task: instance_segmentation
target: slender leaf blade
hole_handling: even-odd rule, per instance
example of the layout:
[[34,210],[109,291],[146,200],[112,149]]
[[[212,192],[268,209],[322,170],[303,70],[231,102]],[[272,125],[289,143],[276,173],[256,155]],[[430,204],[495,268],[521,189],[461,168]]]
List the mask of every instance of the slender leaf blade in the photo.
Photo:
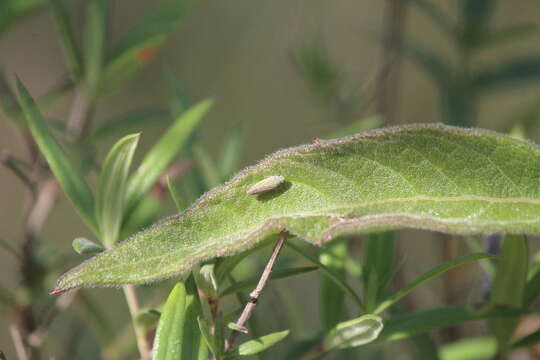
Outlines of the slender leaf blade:
[[201,309],[196,287],[193,279],[191,276],[186,283],[180,282],[175,285],[169,296],[161,314],[154,342],[154,360],[188,360],[197,359],[202,360],[207,358],[207,348],[198,326],[197,318],[201,313]]
[[90,189],[84,179],[75,166],[69,159],[56,140],[44,120],[32,98],[22,83],[17,78],[17,94],[19,103],[24,113],[30,131],[40,150],[47,161],[55,177],[81,217],[94,232],[98,234],[98,228],[94,216],[94,200]]
[[179,117],[155,145],[151,148],[134,174],[130,178],[127,191],[127,208],[131,209],[136,203],[150,188],[154,184],[182,147],[196,127],[210,108],[212,103],[208,99],[193,106]]
[[417,278],[416,280],[400,289],[400,290],[379,304],[374,313],[378,314],[390,307],[408,294],[414,289],[426,281],[440,275],[449,270],[461,265],[483,259],[493,258],[496,256],[486,253],[479,253],[477,254],[471,254],[451,260],[437,266],[431,270]]
[[[477,234],[499,232],[540,234],[540,148],[532,143],[484,130],[449,127],[442,125],[416,125],[371,131],[353,137],[331,141],[319,141],[314,144],[280,151],[258,165],[248,168],[224,185],[204,195],[183,213],[165,220],[137,235],[110,251],[99,255],[76,268],[60,279],[57,287],[64,289],[85,285],[113,285],[121,283],[143,283],[185,273],[202,260],[233,255],[253,247],[268,236],[287,230],[309,243],[320,245],[342,234],[373,232],[407,227],[461,234]],[[256,182],[275,174],[284,176],[285,184],[277,189],[257,196],[246,194],[247,189]]]
[[99,180],[96,198],[96,217],[99,225],[103,243],[109,247],[118,241],[119,232],[123,220],[125,201],[127,179],[129,170],[135,150],[137,146],[140,134],[133,134],[124,137],[117,142],[109,152],[103,164]]
[[237,359],[247,356],[251,356],[263,351],[277,343],[281,341],[289,334],[289,330],[286,330],[269,334],[247,341],[243,343],[236,349],[225,357],[226,360],[230,360]]

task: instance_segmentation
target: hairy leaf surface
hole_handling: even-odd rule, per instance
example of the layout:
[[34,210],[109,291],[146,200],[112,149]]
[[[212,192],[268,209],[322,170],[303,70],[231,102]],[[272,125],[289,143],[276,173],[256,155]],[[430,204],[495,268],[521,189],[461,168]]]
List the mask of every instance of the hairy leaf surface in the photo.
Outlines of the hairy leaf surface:
[[[204,195],[183,213],[166,219],[106,252],[91,259],[67,273],[59,280],[56,290],[61,291],[80,286],[144,283],[188,272],[196,264],[206,259],[232,255],[249,249],[270,235],[286,230],[310,243],[321,245],[341,234],[373,232],[407,227],[461,234],[472,234],[497,232],[540,234],[540,147],[531,143],[485,130],[458,128],[432,124],[390,128],[365,132],[351,137],[329,141],[318,140],[313,144],[278,151],[258,164],[241,172],[230,181]],[[252,184],[273,175],[283,175],[286,181],[274,190],[257,195],[245,194]]]

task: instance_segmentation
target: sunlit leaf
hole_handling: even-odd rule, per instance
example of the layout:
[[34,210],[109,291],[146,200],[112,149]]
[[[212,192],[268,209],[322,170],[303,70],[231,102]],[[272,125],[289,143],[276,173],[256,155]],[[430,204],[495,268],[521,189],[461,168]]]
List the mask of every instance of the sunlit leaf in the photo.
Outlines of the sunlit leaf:
[[476,337],[455,342],[441,347],[439,352],[441,360],[482,360],[493,359],[497,351],[496,341],[491,337]]
[[103,243],[109,247],[117,242],[124,213],[127,178],[132,159],[139,140],[139,134],[133,134],[124,137],[115,144],[109,152],[102,166],[96,197],[96,217],[98,222]]
[[383,328],[383,321],[379,316],[368,314],[355,319],[340,323],[333,329],[329,333],[325,338],[323,344],[323,348],[327,351],[336,348],[342,349],[351,347],[355,347],[367,344],[376,340]]
[[251,356],[263,351],[272,346],[278,342],[282,340],[289,334],[289,329],[284,331],[278,332],[262,336],[258,338],[247,341],[243,343],[236,349],[230,353],[226,355],[224,359],[229,360],[238,359],[245,356]]
[[201,308],[194,281],[191,277],[185,284],[182,282],[177,283],[171,292],[161,314],[154,342],[154,360],[207,360],[207,347],[201,335],[197,321],[197,317],[201,315]]
[[82,238],[78,237],[80,238],[75,238],[72,243],[72,246],[75,251],[79,254],[84,255],[94,255],[99,253],[105,250],[102,246],[93,242],[92,241],[85,238]]
[[[145,283],[189,272],[194,265],[205,259],[233,255],[251,248],[267,237],[285,230],[312,244],[321,245],[342,234],[381,231],[407,227],[461,234],[475,234],[499,232],[540,234],[540,188],[540,149],[532,143],[484,130],[455,128],[436,124],[399,127],[367,132],[354,137],[331,141],[319,141],[314,144],[283,150],[269,157],[258,165],[246,169],[226,184],[207,193],[183,213],[165,220],[131,238],[110,251],[101,254],[66,274],[58,282],[59,290],[88,285],[116,285],[124,283]],[[282,175],[285,179],[283,186],[261,195],[250,195],[245,192],[253,184],[272,175]]]

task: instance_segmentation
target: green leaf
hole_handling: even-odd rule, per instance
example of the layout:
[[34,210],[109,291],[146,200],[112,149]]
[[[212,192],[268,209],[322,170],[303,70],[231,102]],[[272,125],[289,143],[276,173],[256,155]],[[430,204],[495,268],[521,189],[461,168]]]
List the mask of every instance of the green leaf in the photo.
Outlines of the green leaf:
[[262,336],[258,338],[247,341],[243,343],[236,349],[229,354],[228,353],[225,357],[226,360],[240,359],[238,358],[246,356],[251,356],[263,351],[277,343],[285,338],[289,334],[289,330],[284,330],[286,331],[277,332]]
[[322,275],[334,283],[335,285],[346,293],[348,293],[361,309],[363,309],[363,304],[359,296],[345,280],[344,277],[339,274],[334,273],[333,271],[323,264],[316,258],[312,256],[302,249],[289,241],[285,243],[287,247],[291,249],[309,261],[318,266],[321,271]]
[[461,10],[460,18],[462,19],[463,25],[467,28],[471,27],[474,28],[478,28],[486,26],[490,19],[494,9],[496,1],[494,0],[460,0]]
[[528,279],[526,284],[523,302],[524,306],[527,307],[531,305],[538,297],[540,293],[540,262],[536,261],[529,272]]
[[205,184],[207,185],[207,188],[212,188],[218,186],[221,182],[220,174],[217,167],[215,163],[208,152],[200,145],[196,144],[193,149],[193,153],[197,164]]
[[91,191],[82,176],[68,158],[55,139],[40,113],[32,98],[22,83],[17,78],[17,94],[19,103],[22,108],[29,127],[30,131],[40,150],[47,161],[54,175],[69,199],[71,200],[80,216],[93,231],[98,234],[98,228],[94,216],[94,200]]
[[79,254],[84,255],[94,255],[104,251],[105,250],[102,246],[91,241],[85,238],[82,238],[78,237],[80,238],[75,238],[72,243],[72,246],[75,251]]
[[378,314],[382,312],[399,301],[401,299],[411,292],[415,288],[428,280],[436,277],[451,269],[461,265],[483,259],[493,258],[496,256],[486,253],[479,253],[477,254],[472,254],[457,258],[446,262],[437,266],[431,270],[417,278],[416,280],[400,289],[400,290],[379,304],[374,312],[374,313]]
[[146,109],[139,109],[107,120],[97,128],[91,138],[92,141],[97,142],[109,138],[109,137],[124,136],[131,131],[138,131],[144,126],[149,126],[161,121],[170,121],[169,112],[163,109],[151,108]]
[[41,7],[46,3],[46,0],[2,0],[0,3],[0,36],[2,36],[2,33],[7,30],[10,26],[18,21],[22,18],[30,14]]
[[197,318],[201,313],[201,309],[196,287],[193,279],[191,276],[185,285],[181,282],[177,283],[171,292],[163,309],[158,326],[154,343],[154,360],[191,360],[196,359],[203,360],[207,360],[207,348],[201,335],[198,325]]
[[57,25],[62,42],[68,66],[75,79],[78,79],[82,73],[82,57],[76,41],[72,26],[71,26],[68,9],[61,0],[49,0]]
[[84,56],[84,68],[85,72],[84,77],[86,87],[90,97],[94,97],[100,85],[104,57],[107,28],[107,22],[108,0],[91,0],[88,5],[87,16],[85,27]]
[[206,344],[211,351],[214,356],[219,360],[221,359],[222,351],[215,338],[212,334],[209,325],[205,319],[199,316],[197,320],[198,321],[199,327],[204,340],[205,340]]
[[169,176],[167,176],[167,185],[169,192],[169,193],[175,204],[177,211],[180,212],[184,209],[183,202],[179,194],[178,193],[174,184],[171,180]]
[[129,170],[133,156],[139,140],[139,134],[132,134],[120,139],[111,149],[105,159],[100,175],[96,198],[96,217],[99,225],[103,243],[109,248],[118,241],[120,229],[123,220],[127,179]]
[[450,307],[436,308],[417,312],[407,313],[397,315],[385,321],[385,327],[379,336],[378,341],[383,342],[407,338],[413,336],[427,332],[435,329],[444,328],[472,321],[487,319],[514,317],[521,312],[506,310],[473,311],[464,306],[448,306]]
[[[436,124],[389,128],[367,132],[354,137],[331,141],[319,141],[314,144],[283,150],[267,158],[258,165],[247,168],[226,184],[207,193],[183,213],[165,220],[131,238],[110,251],[104,252],[63,276],[57,284],[59,289],[91,285],[116,285],[126,283],[144,283],[186,273],[196,264],[206,259],[233,255],[251,248],[269,236],[286,230],[309,243],[321,245],[339,235],[407,228],[415,228],[461,234],[477,234],[499,232],[540,234],[540,181],[540,148],[532,143],[486,130],[457,128]],[[284,175],[285,183],[277,189],[257,196],[246,194],[246,190],[253,184],[272,175]]]
[[512,344],[511,348],[531,347],[539,343],[540,341],[540,329],[537,330],[521,338]]
[[[504,241],[496,268],[496,270],[491,290],[490,304],[495,307],[502,307],[510,309],[520,309],[523,303],[528,270],[528,246],[526,237],[522,235],[508,236]],[[515,329],[518,324],[519,318],[514,316],[513,318],[495,319],[491,321],[490,330],[496,337],[499,348],[504,351],[507,347]]]
[[168,166],[185,143],[193,131],[212,105],[211,101],[205,100],[195,105],[181,115],[177,119],[160,139],[150,150],[144,158],[139,167],[129,180],[127,196],[127,209],[131,209],[147,191],[151,188]]
[[[273,271],[269,279],[270,280],[275,280],[282,279],[302,274],[313,271],[318,269],[318,267],[312,267],[299,267],[286,269],[276,270]],[[254,288],[257,284],[260,277],[254,277],[248,280],[238,282],[224,290],[220,293],[220,297],[224,297],[235,293],[243,290],[250,289]]]
[[[319,313],[324,331],[328,331],[341,321],[344,310],[345,292],[333,281],[324,276],[320,278],[320,288],[319,292],[320,306]],[[322,249],[319,258],[320,263],[324,265],[341,278],[345,279],[346,274],[345,267],[345,261],[347,257],[347,245],[346,238],[339,238]]]
[[491,337],[476,337],[455,342],[441,347],[439,351],[440,359],[443,360],[485,360],[492,359],[496,355],[497,349],[496,341]]
[[333,329],[329,333],[325,338],[323,344],[324,351],[328,351],[335,348],[342,349],[361,346],[369,343],[375,341],[383,329],[383,321],[379,316],[368,314],[355,319],[340,323]]
[[395,268],[394,261],[394,251],[395,245],[394,234],[390,232],[379,234],[370,234],[364,246],[364,258],[362,275],[364,288],[364,301],[367,312],[373,312],[388,283],[390,280]]

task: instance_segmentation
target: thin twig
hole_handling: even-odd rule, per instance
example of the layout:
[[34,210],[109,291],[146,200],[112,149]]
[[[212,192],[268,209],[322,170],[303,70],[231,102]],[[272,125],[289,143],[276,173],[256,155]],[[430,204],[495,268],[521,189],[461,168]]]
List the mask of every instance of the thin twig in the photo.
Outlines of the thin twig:
[[16,353],[18,358],[18,360],[27,360],[29,359],[21,334],[19,330],[15,325],[11,324],[9,327],[10,332],[15,348]]
[[232,330],[230,335],[225,344],[225,351],[228,351],[233,345],[240,331],[247,332],[247,329],[244,331],[246,322],[248,321],[256,306],[261,293],[265,286],[271,274],[277,259],[288,235],[286,231],[280,233],[278,239],[271,256],[265,267],[265,268],[257,285],[254,290],[250,293],[250,297],[241,314],[237,322],[236,321],[237,330]]
[[151,360],[151,350],[149,342],[144,331],[140,327],[135,324],[135,318],[136,314],[140,312],[140,307],[138,299],[133,285],[124,285],[122,288],[124,292],[125,296],[132,319],[135,333],[136,337],[137,346],[142,360]]
[[35,184],[33,180],[19,167],[16,161],[11,154],[7,151],[4,150],[0,152],[0,163],[15,174],[28,188],[33,194],[35,191]]

